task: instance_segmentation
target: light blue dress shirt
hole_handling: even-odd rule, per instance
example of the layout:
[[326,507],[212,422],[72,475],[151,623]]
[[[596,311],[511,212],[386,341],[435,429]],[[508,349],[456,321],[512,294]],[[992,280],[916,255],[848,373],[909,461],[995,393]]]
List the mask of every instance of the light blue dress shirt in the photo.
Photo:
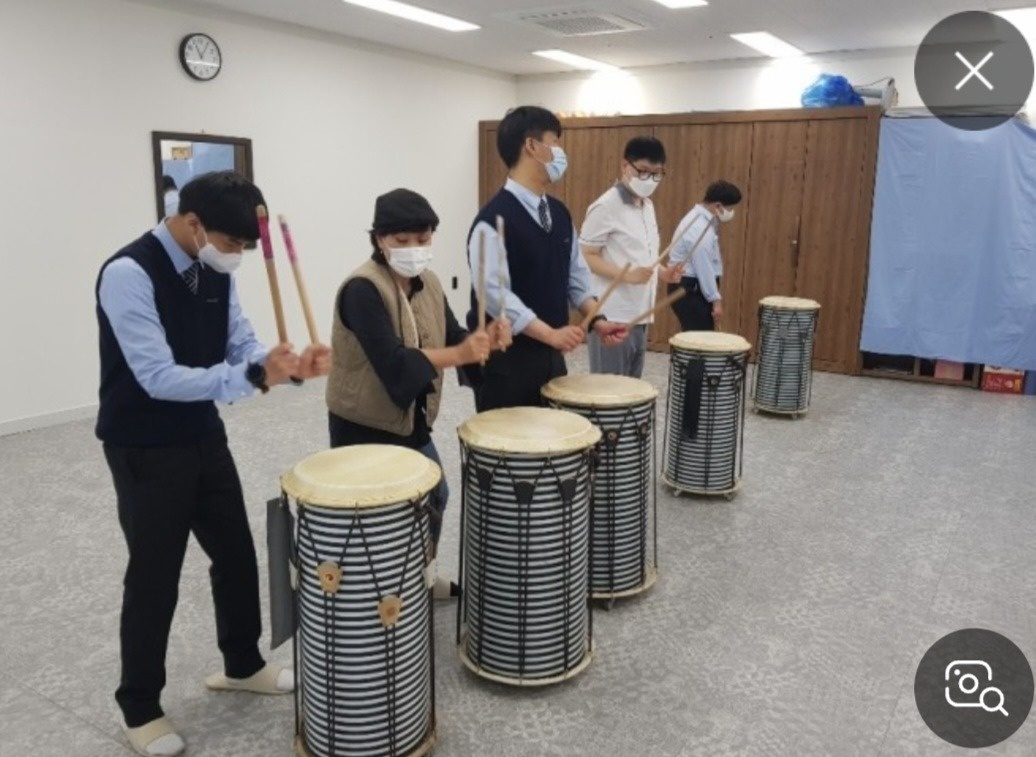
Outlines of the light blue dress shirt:
[[[475,228],[470,238],[468,253],[473,282],[479,281],[479,255],[480,235],[485,234],[486,266],[486,313],[494,318],[499,317],[502,281],[505,293],[505,309],[514,334],[521,334],[538,316],[516,295],[509,288],[511,279],[507,259],[500,253],[500,242],[496,228],[481,221]],[[568,285],[569,302],[576,310],[593,295],[589,268],[580,251],[578,235],[573,227],[570,271]],[[504,188],[516,197],[534,220],[539,224],[539,205],[542,197],[510,178],[506,182]]]
[[[683,276],[697,279],[703,296],[709,303],[721,300],[717,280],[724,274],[716,226],[718,221],[709,209],[699,204],[694,207],[677,225],[677,233],[682,232],[680,239],[670,254],[669,264],[684,264]],[[706,223],[710,227],[689,261],[688,256],[701,235]]]
[[[253,395],[255,389],[245,376],[248,363],[263,363],[269,351],[256,338],[250,323],[241,310],[233,277],[230,281],[227,348],[225,361],[209,368],[194,368],[176,364],[156,308],[153,285],[149,276],[134,260],[124,257],[109,264],[102,275],[99,288],[100,305],[108,319],[128,365],[137,381],[150,397],[157,400],[188,402],[212,400],[227,403]],[[152,232],[171,259],[178,274],[182,274],[194,261],[175,241],[163,220]]]

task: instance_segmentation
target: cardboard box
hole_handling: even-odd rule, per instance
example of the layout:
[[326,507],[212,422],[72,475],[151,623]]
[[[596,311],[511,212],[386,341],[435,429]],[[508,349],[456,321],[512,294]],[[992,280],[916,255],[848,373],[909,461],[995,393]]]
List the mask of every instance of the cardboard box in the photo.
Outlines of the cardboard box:
[[935,378],[956,381],[963,381],[964,377],[965,365],[962,363],[946,360],[937,360],[935,364],[934,374]]
[[1021,394],[1024,382],[1024,372],[996,366],[985,366],[983,373],[982,384],[983,391],[1010,394]]

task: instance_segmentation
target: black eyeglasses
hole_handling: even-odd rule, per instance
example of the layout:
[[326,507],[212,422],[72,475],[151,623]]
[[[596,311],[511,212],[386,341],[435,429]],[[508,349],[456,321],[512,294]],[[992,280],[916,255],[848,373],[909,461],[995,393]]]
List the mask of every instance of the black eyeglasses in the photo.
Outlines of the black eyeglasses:
[[658,184],[666,174],[664,167],[655,171],[638,168],[637,166],[630,164],[635,176],[644,181],[652,180]]

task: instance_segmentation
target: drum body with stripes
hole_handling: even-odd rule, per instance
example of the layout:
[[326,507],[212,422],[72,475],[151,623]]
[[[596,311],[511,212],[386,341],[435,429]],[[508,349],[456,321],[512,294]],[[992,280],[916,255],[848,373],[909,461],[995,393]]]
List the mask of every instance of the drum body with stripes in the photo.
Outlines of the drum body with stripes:
[[667,417],[663,458],[663,480],[675,489],[698,494],[731,494],[740,487],[742,457],[746,371],[750,345],[742,337],[726,333],[701,331],[677,334],[670,339],[671,352]]
[[462,662],[479,676],[514,685],[545,685],[572,677],[588,666],[592,653],[589,596],[591,466],[593,449],[601,437],[600,431],[582,416],[558,410],[524,407],[485,411],[460,426],[463,485],[460,570],[463,592],[458,609],[458,643]]
[[813,300],[775,296],[761,299],[759,310],[759,343],[753,395],[754,404],[757,409],[772,413],[797,415],[808,410],[811,395],[813,350],[820,305]]
[[593,487],[592,563],[590,569],[591,590],[595,598],[606,599],[636,594],[650,587],[657,578],[657,541],[655,504],[654,455],[655,405],[658,391],[644,380],[617,375],[592,374],[560,377],[547,384],[541,393],[553,407],[582,415],[602,431],[602,439],[597,448],[597,463]]
[[437,465],[416,451],[396,446],[361,445],[324,451],[305,459],[282,477],[282,489],[297,502],[298,635],[296,667],[301,676],[296,695],[301,716],[297,725],[296,752],[314,757],[419,755],[429,751],[435,740],[432,624],[429,585],[434,569],[430,564],[429,510],[431,493],[443,475]]

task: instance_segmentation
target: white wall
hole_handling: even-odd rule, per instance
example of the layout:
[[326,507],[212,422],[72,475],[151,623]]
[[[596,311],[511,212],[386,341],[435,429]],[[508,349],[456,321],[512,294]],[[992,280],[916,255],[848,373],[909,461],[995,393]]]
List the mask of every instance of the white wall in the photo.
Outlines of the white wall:
[[723,110],[745,110],[800,107],[800,97],[804,89],[822,73],[841,74],[854,84],[865,84],[887,76],[895,77],[900,94],[900,106],[911,107],[922,105],[914,84],[913,70],[914,56],[911,50],[892,50],[779,60],[758,59],[631,69],[627,72],[609,73],[550,75],[519,78],[518,100],[570,114],[593,115],[633,114]]
[[[468,226],[477,209],[477,121],[501,116],[515,101],[516,83],[512,78],[280,25],[203,10],[186,2],[135,3],[118,0],[0,0],[0,78],[2,169],[0,192],[3,267],[0,273],[0,343],[4,352],[0,382],[0,434],[89,413],[96,399],[98,369],[93,287],[99,265],[121,246],[154,224],[154,185],[150,139],[151,130],[216,133],[252,138],[256,178],[273,212],[289,216],[323,338],[328,340],[334,292],[344,275],[370,253],[366,239],[376,195],[400,185],[426,193],[441,218],[435,268],[448,286],[450,276],[459,275],[462,289],[450,296],[459,316],[465,309],[467,285],[463,248]],[[206,31],[218,41],[225,59],[224,70],[213,83],[189,81],[175,58],[180,38],[193,31]],[[261,338],[272,342],[275,332],[261,257],[254,252],[238,276],[243,303]],[[283,253],[280,268],[290,334],[299,345],[306,332]]]

